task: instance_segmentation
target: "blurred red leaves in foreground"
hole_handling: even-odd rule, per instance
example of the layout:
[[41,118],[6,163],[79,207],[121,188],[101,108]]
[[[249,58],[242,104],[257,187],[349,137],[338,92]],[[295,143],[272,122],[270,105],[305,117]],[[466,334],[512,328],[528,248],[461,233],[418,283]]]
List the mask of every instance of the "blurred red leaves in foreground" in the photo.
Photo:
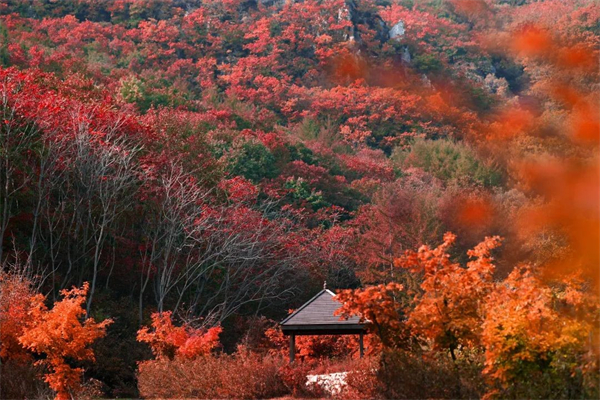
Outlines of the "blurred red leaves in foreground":
[[549,28],[532,25],[527,25],[512,33],[509,39],[510,50],[518,56],[523,57],[532,58],[552,65],[559,68],[577,73],[583,71],[592,73],[597,72],[598,64],[597,49],[591,48],[586,44],[579,42],[570,43],[566,41],[562,41],[553,36]]
[[485,199],[479,198],[474,199],[468,198],[458,206],[457,214],[456,215],[457,223],[461,226],[465,227],[469,226],[475,229],[479,227],[488,225],[494,214],[494,211],[491,204],[487,201]]
[[[523,236],[535,236],[551,230],[557,230],[566,237],[571,251],[553,256],[542,269],[545,276],[557,277],[579,272],[598,285],[600,256],[600,159],[597,153],[591,150],[600,143],[600,115],[598,91],[588,82],[598,77],[598,49],[582,42],[557,39],[548,28],[532,25],[528,25],[514,31],[507,39],[508,50],[523,61],[533,74],[546,72],[548,78],[540,80],[539,89],[546,101],[554,102],[559,109],[560,118],[551,120],[559,124],[553,128],[560,143],[557,155],[521,155],[506,148],[513,137],[535,134],[536,127],[548,126],[547,115],[553,111],[538,115],[524,110],[506,111],[491,125],[496,129],[492,131],[493,139],[502,142],[494,149],[504,153],[516,179],[523,187],[544,200],[539,207],[532,207],[523,213],[518,225]],[[574,157],[576,153],[584,157]]]

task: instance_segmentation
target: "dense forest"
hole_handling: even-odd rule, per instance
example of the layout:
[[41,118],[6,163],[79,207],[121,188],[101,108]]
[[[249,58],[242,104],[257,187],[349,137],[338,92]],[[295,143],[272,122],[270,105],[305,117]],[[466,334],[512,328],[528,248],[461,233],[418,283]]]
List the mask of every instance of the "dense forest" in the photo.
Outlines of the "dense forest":
[[[589,0],[3,0],[0,11],[0,398],[325,398],[599,398],[600,301],[599,297],[600,235],[600,5]],[[299,338],[296,362],[287,363],[288,342],[277,323],[317,293],[326,281],[341,303],[340,318],[359,316],[368,328],[365,357],[361,359],[353,336],[307,336]],[[345,382],[336,389],[306,382],[307,375],[345,372]]]

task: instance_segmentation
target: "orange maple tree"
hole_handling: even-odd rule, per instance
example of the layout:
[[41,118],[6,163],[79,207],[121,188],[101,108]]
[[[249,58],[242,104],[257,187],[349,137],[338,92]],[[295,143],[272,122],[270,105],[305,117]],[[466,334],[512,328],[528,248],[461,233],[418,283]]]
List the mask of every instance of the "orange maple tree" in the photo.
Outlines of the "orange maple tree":
[[393,282],[386,284],[382,284],[361,289],[351,290],[353,289],[342,290],[334,297],[343,304],[335,313],[345,319],[352,316],[359,316],[362,322],[366,323],[368,328],[379,337],[384,346],[391,346],[404,338],[401,320],[399,311],[400,305],[396,299],[398,292],[403,291],[403,285]]
[[451,261],[448,252],[449,247],[455,242],[456,236],[451,233],[446,233],[442,244],[433,250],[424,245],[416,252],[410,251],[403,257],[396,260],[396,266],[407,268],[415,272],[423,272],[424,276],[421,284],[422,294],[415,299],[416,305],[410,314],[408,322],[414,334],[422,336],[433,341],[434,349],[448,349],[453,359],[456,359],[455,350],[460,346],[479,345],[480,327],[483,315],[482,308],[486,298],[494,286],[492,278],[495,268],[490,252],[501,244],[498,236],[487,238],[466,254],[473,259],[464,267]]
[[[485,348],[485,366],[484,373],[490,382],[490,389],[485,398],[506,398],[518,393],[544,393],[548,396],[572,398],[577,396],[578,381],[584,381],[586,387],[598,387],[598,358],[594,351],[594,337],[598,337],[598,301],[587,291],[582,281],[572,277],[552,286],[546,285],[527,267],[515,269],[489,296],[485,305],[485,319],[483,323],[481,340]],[[544,388],[534,387],[541,382]]]
[[176,356],[181,356],[185,358],[192,359],[198,356],[209,354],[213,349],[219,345],[219,338],[222,328],[218,326],[207,329],[197,329],[185,324],[182,326],[175,326],[172,321],[171,312],[165,312],[161,313],[153,313],[151,317],[152,321],[151,328],[147,327],[143,327],[138,331],[137,340],[149,344],[156,359],[165,358],[173,359]]
[[31,323],[19,339],[20,343],[26,348],[46,357],[36,363],[44,365],[50,370],[43,378],[55,392],[57,400],[70,399],[72,394],[77,392],[80,388],[80,380],[83,369],[71,367],[69,360],[82,361],[95,359],[93,351],[89,346],[97,339],[105,335],[107,326],[113,322],[109,319],[96,323],[93,318],[87,318],[81,322],[87,315],[84,306],[89,288],[87,281],[81,288],[75,288],[61,291],[62,300],[55,303],[51,310],[44,304],[45,296],[38,294],[31,299],[32,306],[28,313],[31,319]]

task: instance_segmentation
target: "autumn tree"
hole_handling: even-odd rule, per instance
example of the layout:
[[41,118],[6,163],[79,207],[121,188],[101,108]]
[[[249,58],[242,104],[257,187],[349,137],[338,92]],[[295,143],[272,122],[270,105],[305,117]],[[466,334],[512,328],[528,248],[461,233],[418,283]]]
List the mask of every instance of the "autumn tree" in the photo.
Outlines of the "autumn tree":
[[16,96],[11,93],[15,89],[7,77],[2,77],[0,84],[0,200],[0,261],[3,260],[3,246],[9,222],[18,212],[16,205],[23,200],[23,195],[27,187],[32,184],[34,165],[34,160],[27,155],[36,141],[37,132],[36,125],[22,117],[22,108],[26,106],[28,99],[23,96]]
[[[119,134],[120,126],[123,122],[117,119],[103,129],[92,127],[87,121],[91,118],[83,113],[74,113],[73,120],[76,129],[75,136],[63,157],[69,158],[73,168],[68,170],[62,187],[69,191],[65,197],[73,200],[73,217],[75,221],[73,236],[79,238],[73,248],[77,248],[75,256],[81,257],[80,264],[87,270],[86,259],[91,259],[91,281],[86,310],[90,311],[97,284],[99,271],[102,267],[102,255],[111,232],[119,218],[132,202],[137,184],[137,165],[135,158],[140,149],[130,144],[128,140]],[[96,137],[102,137],[101,141]]]
[[379,337],[383,345],[388,346],[395,346],[407,340],[401,315],[403,313],[402,304],[398,301],[399,293],[404,287],[396,282],[391,283],[372,286],[362,289],[351,290],[351,289],[340,291],[335,297],[342,305],[336,312],[341,318],[345,318],[353,316],[359,316],[362,322],[367,324],[370,330]]
[[108,319],[98,323],[92,318],[88,318],[84,306],[89,288],[89,284],[85,283],[80,289],[76,288],[61,291],[63,299],[54,304],[51,310],[44,305],[45,297],[40,294],[32,298],[32,306],[28,313],[31,320],[30,324],[20,337],[19,342],[27,349],[45,357],[37,362],[49,369],[43,378],[56,393],[56,399],[69,399],[78,393],[83,368],[79,367],[74,368],[70,364],[70,360],[79,361],[94,361],[94,352],[89,346],[97,339],[103,337],[106,333],[106,327],[111,324],[113,320]]
[[410,251],[396,261],[397,267],[410,268],[414,273],[423,272],[421,287],[422,293],[415,298],[415,307],[410,313],[408,322],[415,334],[432,341],[435,349],[448,349],[454,361],[456,357],[455,351],[460,347],[469,348],[478,346],[480,342],[480,334],[479,327],[484,316],[482,307],[487,296],[494,286],[493,277],[495,267],[492,263],[491,251],[500,245],[500,237],[487,238],[473,249],[468,251],[468,256],[472,258],[465,268],[451,261],[448,250],[457,238],[454,234],[446,233],[442,244],[433,250],[424,245],[416,252]]
[[382,184],[377,192],[373,195],[371,204],[362,207],[354,221],[359,230],[358,239],[361,251],[355,254],[359,264],[363,266],[361,277],[365,282],[372,283],[387,282],[398,278],[398,269],[394,267],[394,260],[402,255],[406,251],[437,240],[443,231],[441,222],[437,216],[440,198],[443,194],[443,189],[437,179],[430,175],[418,170],[411,170],[403,178],[390,183]]
[[199,356],[209,354],[215,347],[219,345],[219,335],[222,331],[221,327],[217,326],[206,329],[200,329],[194,328],[188,324],[177,326],[173,325],[171,312],[168,311],[160,313],[155,313],[151,315],[152,320],[151,327],[143,327],[138,331],[137,338],[138,341],[148,343],[151,348],[155,358],[167,358],[172,359],[177,356],[188,358],[195,358]]
[[[152,283],[159,313],[165,309],[167,300],[174,313],[183,309],[193,314],[211,318],[220,323],[246,304],[266,302],[285,297],[288,289],[278,290],[281,279],[291,272],[292,264],[300,258],[292,228],[282,220],[269,220],[266,216],[277,215],[266,201],[262,208],[254,208],[237,198],[229,204],[215,204],[213,192],[175,163],[166,166],[163,174],[157,177],[157,182],[148,189],[154,198],[149,204],[151,212],[144,218],[145,234],[140,250],[142,257],[142,272],[139,276],[141,287],[139,301],[141,313],[145,289]],[[235,197],[243,194],[244,189],[252,191],[248,186],[236,181],[221,186]]]
[[486,398],[540,397],[545,398],[593,398],[598,396],[598,356],[597,352],[598,318],[598,306],[597,299],[580,279],[572,277],[549,286],[537,278],[529,267],[517,268],[491,292],[483,305],[485,316],[481,331],[481,342],[485,348],[485,374],[491,383]]

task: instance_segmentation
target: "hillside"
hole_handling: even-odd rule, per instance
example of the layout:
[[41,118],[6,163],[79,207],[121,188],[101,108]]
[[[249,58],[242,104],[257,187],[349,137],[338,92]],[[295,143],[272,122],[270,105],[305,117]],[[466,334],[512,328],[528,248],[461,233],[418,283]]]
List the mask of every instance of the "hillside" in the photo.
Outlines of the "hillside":
[[[41,392],[80,397],[235,397],[239,391],[170,393],[148,384],[149,376],[177,374],[168,359],[194,371],[196,356],[210,357],[211,368],[273,369],[286,378],[273,392],[254,392],[244,397],[303,395],[295,382],[315,368],[328,369],[326,358],[348,356],[354,340],[308,339],[300,344],[305,363],[290,371],[265,363],[288,346],[275,324],[318,292],[324,281],[346,301],[346,313],[381,322],[374,331],[369,362],[415,371],[415,377],[446,376],[425,392],[426,383],[382,369],[377,378],[387,390],[347,392],[343,397],[512,398],[586,398],[598,394],[599,140],[600,136],[599,81],[600,8],[594,1],[466,0],[114,0],[8,0],[0,4],[0,86],[2,117],[0,124],[0,317],[1,397],[39,397]],[[64,326],[80,326],[86,314],[98,321],[112,319],[112,325],[81,327],[82,348],[71,354],[57,338],[44,340],[30,332],[52,335],[52,304],[68,307],[74,318]],[[96,361],[83,349],[92,346]],[[154,321],[153,330],[137,331]],[[82,379],[88,392],[76,389]]]

